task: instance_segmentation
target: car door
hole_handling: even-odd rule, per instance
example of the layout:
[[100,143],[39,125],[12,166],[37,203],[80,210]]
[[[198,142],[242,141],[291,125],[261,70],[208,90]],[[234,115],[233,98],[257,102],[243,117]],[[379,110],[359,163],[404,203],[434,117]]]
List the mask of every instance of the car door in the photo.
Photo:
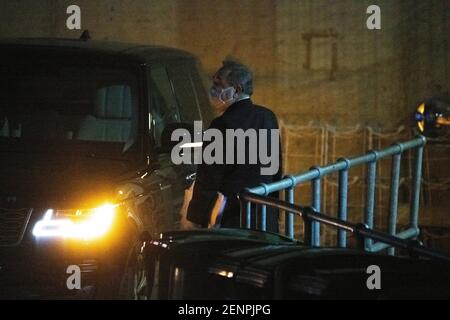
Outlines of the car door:
[[202,110],[206,107],[200,103],[207,99],[204,91],[198,90],[199,86],[193,81],[198,75],[194,66],[187,61],[175,61],[151,65],[148,70],[149,88],[149,117],[150,133],[157,165],[151,177],[151,181],[158,181],[159,186],[158,191],[153,198],[157,199],[148,223],[153,231],[159,232],[176,229],[178,225],[186,188],[192,183],[195,176],[196,168],[194,164],[187,164],[175,165],[171,159],[171,149],[164,144],[162,139],[168,128],[173,128],[180,124],[193,125],[195,121],[202,121]]

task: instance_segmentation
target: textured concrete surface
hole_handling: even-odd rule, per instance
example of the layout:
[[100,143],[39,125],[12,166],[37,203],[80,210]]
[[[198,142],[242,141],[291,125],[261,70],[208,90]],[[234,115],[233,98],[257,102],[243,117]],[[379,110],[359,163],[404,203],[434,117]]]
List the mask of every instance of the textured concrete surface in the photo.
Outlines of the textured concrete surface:
[[[411,112],[419,101],[442,90],[449,90],[450,1],[446,0],[339,0],[149,0],[99,0],[95,1],[79,0],[73,1],[51,0],[0,0],[0,37],[79,37],[80,31],[68,31],[65,26],[67,6],[74,3],[81,7],[83,29],[89,29],[93,38],[165,45],[189,50],[200,57],[206,75],[211,75],[225,57],[232,56],[250,65],[255,72],[256,82],[255,100],[274,109],[276,113],[291,123],[306,123],[312,120],[321,123],[331,123],[342,126],[358,123],[390,128],[407,123]],[[374,3],[381,7],[382,29],[373,31],[366,28],[366,8]],[[305,38],[310,34],[334,34],[336,37],[312,38],[309,69],[304,66],[307,60],[307,42]]]

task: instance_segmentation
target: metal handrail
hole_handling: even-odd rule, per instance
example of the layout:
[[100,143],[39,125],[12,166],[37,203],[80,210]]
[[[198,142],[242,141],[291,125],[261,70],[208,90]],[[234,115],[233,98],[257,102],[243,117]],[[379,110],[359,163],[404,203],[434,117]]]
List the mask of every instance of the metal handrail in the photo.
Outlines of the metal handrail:
[[364,224],[357,224],[335,218],[316,211],[311,207],[304,207],[296,205],[271,197],[258,195],[247,191],[244,191],[238,196],[242,206],[246,202],[251,202],[256,204],[263,205],[288,211],[299,216],[303,219],[305,228],[305,244],[310,245],[312,244],[307,240],[311,238],[306,236],[311,233],[311,222],[321,223],[344,231],[349,232],[355,235],[357,240],[357,247],[360,249],[366,249],[367,239],[375,240],[386,245],[401,249],[407,250],[411,256],[423,256],[431,258],[444,260],[450,262],[450,257],[438,251],[425,247],[418,240],[407,240],[382,232],[370,229]]
[[[332,164],[321,167],[312,167],[309,171],[296,175],[289,175],[279,181],[268,184],[263,184],[246,190],[252,193],[265,196],[273,192],[285,190],[285,200],[293,205],[295,187],[301,183],[312,182],[312,206],[317,212],[321,212],[321,178],[332,173],[339,173],[339,189],[338,218],[345,221],[347,217],[348,183],[348,172],[350,168],[361,165],[367,165],[367,185],[366,204],[364,222],[371,230],[374,224],[375,197],[377,162],[381,159],[392,156],[388,233],[392,235],[406,239],[414,238],[419,236],[418,222],[421,178],[422,174],[423,150],[426,140],[424,136],[419,135],[414,139],[404,142],[396,143],[389,147],[378,151],[370,151],[364,155],[348,158],[343,158]],[[410,220],[408,229],[400,233],[396,233],[401,157],[402,153],[411,149],[416,149],[414,169],[414,175],[412,181],[412,195],[410,209]],[[311,232],[309,241],[315,246],[320,246],[320,224],[312,220]],[[378,251],[388,248],[388,253],[393,255],[395,250],[384,243],[373,243],[372,239],[368,239],[366,245],[367,251]],[[286,236],[294,239],[294,214],[287,210],[285,225]],[[241,214],[245,215],[245,223],[242,227],[251,228],[251,208],[250,203],[246,203],[241,210]],[[266,230],[266,207],[262,204],[260,214],[260,230]],[[338,247],[346,247],[346,237],[345,230],[338,230]]]

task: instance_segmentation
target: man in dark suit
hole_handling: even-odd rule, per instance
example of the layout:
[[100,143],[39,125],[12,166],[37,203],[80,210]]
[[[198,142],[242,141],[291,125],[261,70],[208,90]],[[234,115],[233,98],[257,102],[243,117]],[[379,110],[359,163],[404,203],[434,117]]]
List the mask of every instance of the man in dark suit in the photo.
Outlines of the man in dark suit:
[[[211,101],[216,110],[220,115],[211,122],[210,129],[219,130],[227,140],[223,139],[223,158],[229,160],[222,163],[205,164],[204,161],[198,168],[192,199],[188,208],[187,219],[195,224],[207,226],[211,209],[218,191],[228,199],[223,214],[221,227],[240,227],[240,206],[236,195],[247,187],[253,187],[263,183],[270,183],[281,178],[281,153],[277,119],[273,112],[264,107],[255,105],[250,98],[253,92],[252,73],[247,67],[239,63],[226,61],[213,77],[213,84],[210,91]],[[229,132],[242,133],[251,131],[256,134],[262,131],[268,132],[266,136],[257,135],[257,140],[250,141],[251,133],[244,139],[233,139],[231,144],[234,148],[230,151]],[[267,231],[278,232],[278,217],[277,210],[267,209]],[[267,161],[263,161],[260,156],[265,153],[272,159],[276,158],[276,170],[264,170],[267,166]],[[236,150],[242,150],[245,146],[245,160],[242,164],[242,155]],[[260,150],[262,139],[264,143],[264,150]],[[209,145],[204,141],[203,150]],[[271,137],[271,133],[277,134]]]

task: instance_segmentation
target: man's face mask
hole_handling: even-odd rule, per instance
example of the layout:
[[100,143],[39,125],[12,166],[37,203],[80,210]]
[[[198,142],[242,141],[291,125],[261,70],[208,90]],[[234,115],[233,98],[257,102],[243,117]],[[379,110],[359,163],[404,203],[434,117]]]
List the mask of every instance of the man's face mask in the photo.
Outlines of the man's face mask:
[[224,88],[219,88],[215,86],[212,86],[210,90],[210,95],[212,102],[213,105],[219,113],[221,113],[225,111],[227,107],[231,105],[235,101],[237,97],[235,88],[231,86],[223,89]]

